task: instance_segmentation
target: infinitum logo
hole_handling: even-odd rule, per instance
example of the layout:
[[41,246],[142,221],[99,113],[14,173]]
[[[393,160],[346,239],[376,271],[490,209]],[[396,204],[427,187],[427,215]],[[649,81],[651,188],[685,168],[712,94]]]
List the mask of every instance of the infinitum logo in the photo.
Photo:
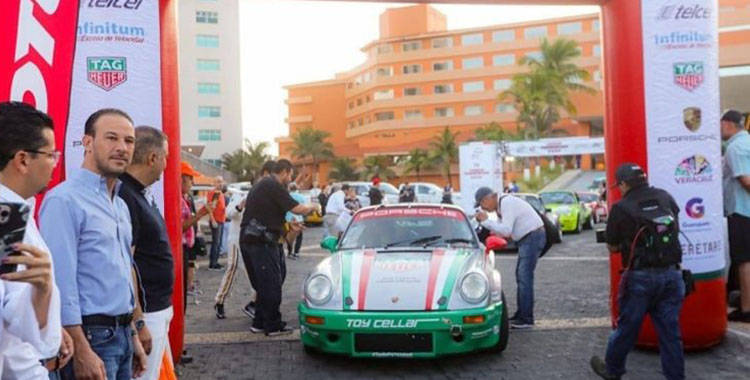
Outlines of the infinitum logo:
[[675,31],[668,34],[658,34],[654,35],[654,46],[667,50],[701,48],[708,48],[712,46],[712,35],[708,33],[700,33],[696,31],[680,32]]
[[658,20],[692,20],[709,19],[711,16],[711,9],[704,7],[699,4],[686,5],[685,3],[680,5],[666,5],[661,8],[657,17]]
[[77,32],[79,42],[114,42],[137,43],[143,43],[145,39],[146,33],[145,28],[141,27],[121,24],[113,22],[84,22],[78,25]]
[[703,199],[697,197],[689,200],[686,205],[685,209],[688,216],[693,219],[700,219],[704,217],[705,213],[705,207],[703,204]]

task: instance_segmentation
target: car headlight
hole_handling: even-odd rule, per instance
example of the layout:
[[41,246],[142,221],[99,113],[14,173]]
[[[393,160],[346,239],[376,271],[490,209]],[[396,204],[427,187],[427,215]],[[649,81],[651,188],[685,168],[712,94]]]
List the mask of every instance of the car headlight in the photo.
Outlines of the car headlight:
[[330,300],[333,292],[333,285],[331,281],[326,275],[318,274],[309,279],[305,288],[306,298],[312,303],[318,305],[324,304]]
[[487,279],[482,275],[476,272],[471,272],[464,276],[461,281],[459,289],[462,297],[469,303],[478,303],[484,299],[488,292],[489,288]]

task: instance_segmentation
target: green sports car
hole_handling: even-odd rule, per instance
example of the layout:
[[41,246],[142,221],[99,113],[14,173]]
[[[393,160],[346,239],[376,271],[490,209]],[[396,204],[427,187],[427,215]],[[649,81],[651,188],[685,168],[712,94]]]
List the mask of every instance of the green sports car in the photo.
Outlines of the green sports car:
[[303,284],[303,298],[298,307],[302,343],[306,352],[321,352],[347,355],[355,357],[389,357],[424,358],[482,350],[502,351],[507,347],[509,332],[508,317],[499,273],[491,250],[502,248],[505,242],[497,236],[489,239],[486,248],[479,242],[464,213],[460,208],[447,205],[398,204],[367,207],[354,214],[352,220],[340,240],[330,236],[320,244],[333,252],[308,274]]
[[539,194],[547,208],[551,209],[553,213],[557,214],[559,219],[559,223],[563,232],[574,232],[579,233],[584,229],[592,229],[593,225],[592,210],[581,202],[576,193],[571,191],[552,191],[550,192],[543,192]]

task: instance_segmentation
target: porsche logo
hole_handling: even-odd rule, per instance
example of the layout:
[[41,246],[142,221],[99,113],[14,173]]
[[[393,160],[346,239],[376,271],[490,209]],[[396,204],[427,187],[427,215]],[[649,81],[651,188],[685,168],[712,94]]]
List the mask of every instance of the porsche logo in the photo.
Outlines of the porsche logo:
[[685,127],[692,132],[696,132],[701,126],[702,122],[702,115],[701,108],[695,107],[688,107],[683,110],[683,119]]
[[391,302],[394,303],[394,304],[399,302],[399,297],[397,296],[395,296],[391,298]]

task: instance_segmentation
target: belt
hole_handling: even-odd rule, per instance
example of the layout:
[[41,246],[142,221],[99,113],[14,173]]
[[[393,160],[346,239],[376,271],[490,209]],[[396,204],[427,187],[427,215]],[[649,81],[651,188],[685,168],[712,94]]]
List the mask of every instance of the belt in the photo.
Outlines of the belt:
[[663,266],[655,267],[657,266],[641,267],[637,267],[637,266],[632,270],[638,271],[659,272],[661,272],[671,270],[679,270],[680,268],[681,267],[677,264],[673,264],[671,265]]
[[84,316],[82,318],[82,324],[85,325],[110,326],[127,326],[132,322],[133,318],[133,313],[128,313],[116,316],[110,316],[99,314]]

